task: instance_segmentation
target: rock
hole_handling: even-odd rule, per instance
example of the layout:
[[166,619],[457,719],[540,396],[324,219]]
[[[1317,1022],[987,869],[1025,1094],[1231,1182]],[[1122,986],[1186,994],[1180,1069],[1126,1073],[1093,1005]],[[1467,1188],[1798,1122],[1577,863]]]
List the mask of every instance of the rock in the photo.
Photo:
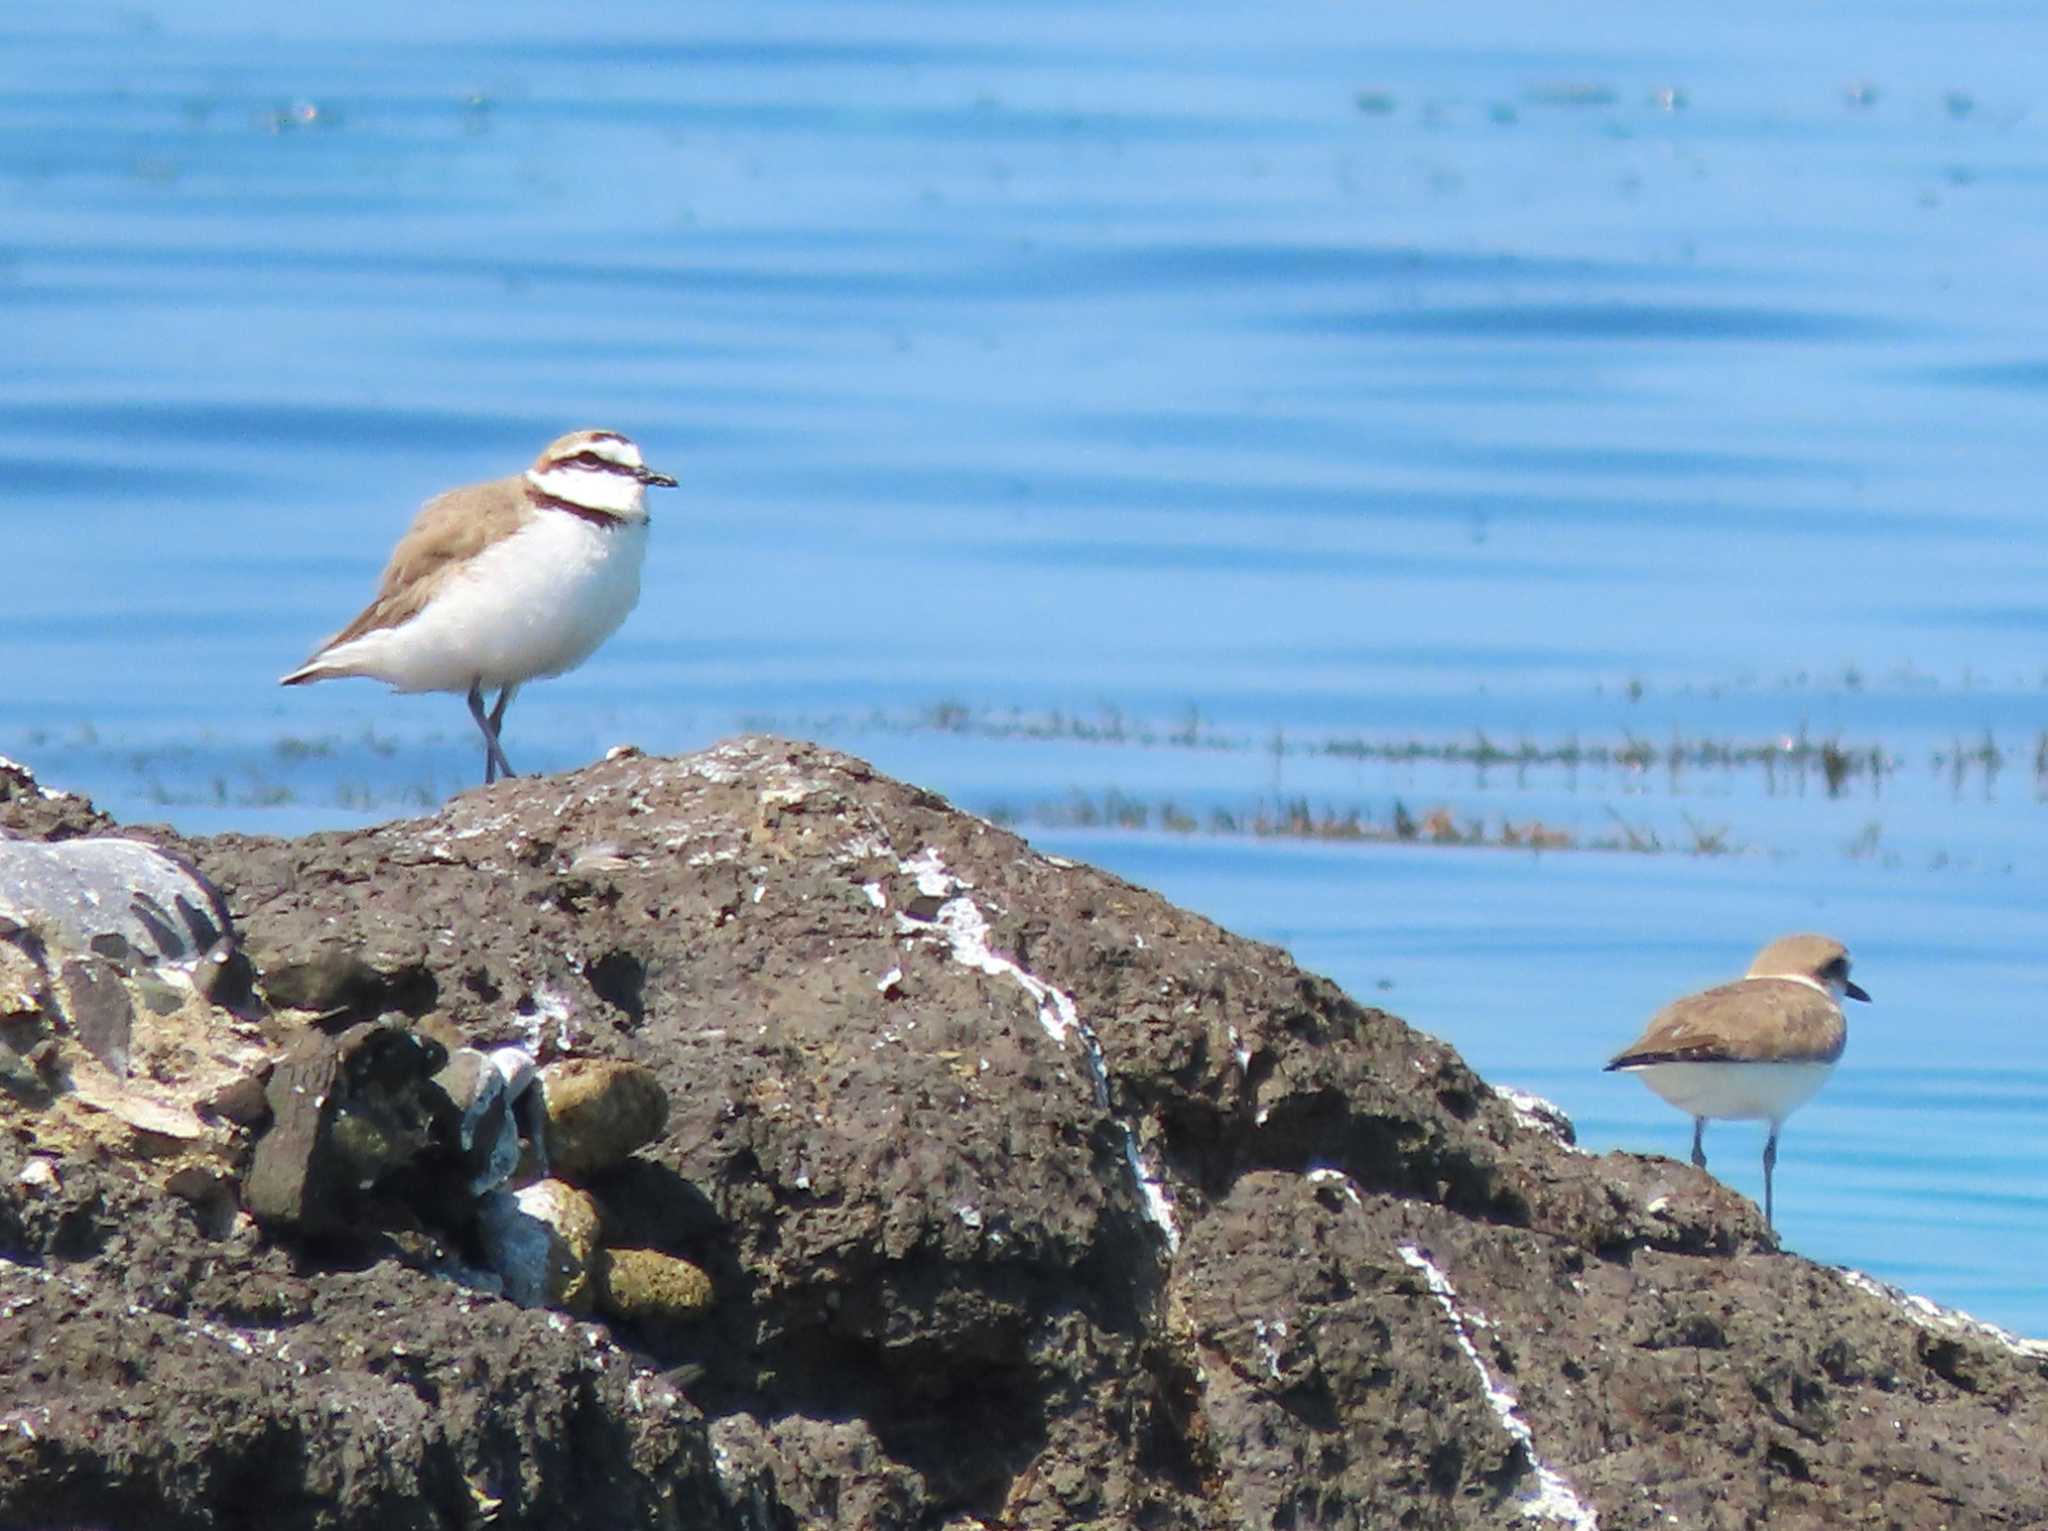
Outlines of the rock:
[[[507,1097],[516,1102],[524,1103],[530,1088],[538,1077],[539,1069],[531,1054],[522,1048],[508,1046],[494,1049],[488,1056],[489,1061],[504,1079]],[[545,1117],[536,1117],[536,1121],[542,1121]]]
[[245,1001],[247,961],[237,952],[223,899],[184,854],[125,837],[55,842],[0,840],[0,1122],[37,1148],[62,1155],[128,1154],[137,1168],[165,1169],[195,1155],[224,1171],[233,1152],[233,1129],[208,1107],[269,1062]]
[[[90,1081],[74,1081],[73,1097],[128,1125],[138,1139],[130,1145],[137,1152],[160,1153],[167,1148],[182,1148],[201,1143],[208,1135],[207,1125],[186,1105],[162,1102],[145,1095],[121,1089],[101,1090]],[[152,1139],[169,1140],[160,1144]]]
[[[228,1217],[163,1138],[61,1153],[19,1136],[68,1106],[15,1111],[0,1152],[0,1524],[841,1527],[1406,1526],[2019,1526],[2048,1522],[2048,1350],[1779,1249],[1751,1203],[1671,1159],[1576,1152],[1541,1110],[1497,1094],[1440,1041],[1125,881],[1059,860],[832,750],[751,738],[678,760],[631,757],[461,795],[432,817],[289,842],[226,836],[184,847],[231,900],[253,948],[298,963],[341,949],[404,981],[375,1000],[468,1047],[632,1061],[662,1087],[668,1125],[602,1173],[603,1266],[615,1284],[651,1250],[680,1250],[718,1292],[714,1321],[589,1323],[481,1295],[504,1278],[459,1271],[458,1197],[429,1217],[415,1195],[445,1146],[386,1176],[370,1208],[412,1217],[407,1237],[342,1247]],[[555,1229],[504,1195],[529,1240],[530,1299],[573,1272]],[[104,1069],[69,1042],[57,1073]],[[147,1074],[140,1002],[130,1080]]]
[[271,1071],[267,1062],[257,1066],[250,1073],[233,1075],[221,1081],[215,1089],[199,1098],[198,1110],[202,1115],[215,1117],[240,1127],[260,1127],[269,1119],[270,1111],[267,1095],[267,1086]]
[[595,1198],[562,1180],[545,1179],[515,1191],[492,1191],[479,1205],[477,1223],[486,1263],[503,1278],[505,1296],[525,1307],[560,1307],[573,1312],[588,1312],[597,1299],[599,1243],[604,1219]]
[[104,960],[94,958],[65,961],[60,975],[72,1032],[84,1046],[109,1072],[122,1077],[128,1075],[135,1009],[120,975]]
[[760,1510],[779,1511],[793,1527],[833,1526],[895,1528],[934,1526],[941,1531],[999,1531],[1001,1521],[979,1517],[939,1520],[944,1508],[921,1473],[897,1460],[866,1420],[791,1416],[758,1421],[739,1415],[714,1420],[710,1438],[735,1490],[734,1498],[754,1513],[737,1524],[749,1528],[769,1523]]
[[236,947],[231,937],[223,937],[204,952],[190,973],[190,981],[196,992],[216,1005],[251,1019],[262,1019],[263,1007],[255,1000],[255,969],[249,958]]
[[77,795],[41,786],[27,767],[0,756],[0,838],[11,836],[34,841],[57,841],[111,830],[113,822],[85,799]]
[[647,1065],[610,1059],[569,1059],[543,1066],[538,1076],[545,1113],[546,1159],[551,1169],[568,1175],[586,1174],[612,1167],[660,1136],[668,1120],[668,1098],[657,1076]]
[[57,1043],[54,1038],[43,1038],[25,1050],[0,1042],[0,1087],[17,1102],[41,1110],[56,1097],[48,1078],[57,1057]]
[[234,1011],[248,999],[251,968],[236,946],[225,902],[186,856],[151,843],[111,836],[49,843],[0,837],[0,1013],[16,1012],[28,1002],[50,1003],[49,974],[57,974],[70,1030],[100,1064],[117,1077],[129,1074],[133,1019],[138,1007],[160,1017],[176,1013],[191,994]]
[[201,1229],[209,1239],[219,1240],[228,1236],[240,1214],[236,1186],[229,1178],[210,1167],[187,1164],[173,1171],[166,1177],[165,1188],[169,1193],[191,1204]]
[[681,1321],[697,1318],[710,1308],[714,1299],[711,1278],[699,1267],[683,1259],[653,1249],[611,1248],[601,1251],[598,1305],[607,1313],[623,1318]]
[[260,962],[262,992],[272,1006],[339,1017],[371,1020],[388,1008],[395,1008],[409,976],[409,972],[387,973],[374,966],[359,950],[337,945],[303,959]]
[[189,860],[151,844],[117,836],[50,843],[0,839],[0,917],[35,932],[48,948],[75,953],[92,952],[112,962],[179,970],[189,975],[233,931],[224,902]]
[[[39,1017],[48,1007],[48,973],[39,955],[41,943],[11,922],[0,922],[0,1020]],[[23,946],[23,940],[34,946],[35,954]]]
[[480,1195],[508,1181],[519,1167],[524,1147],[507,1077],[493,1057],[473,1048],[460,1048],[450,1053],[446,1064],[433,1081],[449,1098],[457,1120],[455,1148],[460,1157],[470,1195]]
[[385,1178],[412,1165],[447,1128],[438,1118],[447,1103],[428,1082],[446,1060],[441,1046],[393,1024],[362,1023],[335,1037],[310,1032],[276,1068],[265,1091],[273,1122],[257,1142],[243,1193],[244,1206],[258,1219],[273,1226],[308,1233],[343,1233],[354,1227],[361,1196]]

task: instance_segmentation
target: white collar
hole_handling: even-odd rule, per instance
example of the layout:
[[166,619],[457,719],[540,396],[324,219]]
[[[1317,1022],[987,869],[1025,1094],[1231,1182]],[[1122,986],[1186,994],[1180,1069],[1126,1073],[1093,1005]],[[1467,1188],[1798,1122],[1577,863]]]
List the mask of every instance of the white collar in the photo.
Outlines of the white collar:
[[1749,974],[1741,981],[1774,981],[1789,982],[1804,985],[1817,991],[1839,1003],[1842,996],[1828,986],[1809,976],[1789,974]]

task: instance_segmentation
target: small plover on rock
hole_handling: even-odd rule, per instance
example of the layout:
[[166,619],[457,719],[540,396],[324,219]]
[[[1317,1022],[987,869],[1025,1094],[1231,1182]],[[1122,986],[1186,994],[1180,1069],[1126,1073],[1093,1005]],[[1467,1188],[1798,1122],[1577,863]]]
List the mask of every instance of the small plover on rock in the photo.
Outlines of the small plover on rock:
[[[564,673],[582,663],[618,628],[637,601],[647,534],[646,486],[674,487],[675,479],[648,469],[635,442],[613,431],[580,430],[558,438],[522,474],[442,492],[423,507],[392,553],[371,604],[280,683],[292,685],[356,675],[384,680],[401,692],[447,691],[463,694],[485,741],[485,784],[513,774],[500,744],[500,730],[506,709],[522,684]],[[490,688],[499,694],[486,714],[483,693]]]
[[1656,1013],[1643,1034],[1605,1066],[1637,1075],[1660,1097],[1694,1117],[1693,1165],[1706,1168],[1702,1134],[1707,1119],[1765,1120],[1770,1124],[1763,1156],[1766,1226],[1773,1220],[1772,1181],[1779,1132],[1786,1118],[1821,1088],[1845,1048],[1847,1029],[1841,999],[1870,1000],[1870,995],[1850,979],[1850,957],[1841,943],[1823,935],[1801,934],[1775,939],[1758,954],[1743,979],[1682,998]]

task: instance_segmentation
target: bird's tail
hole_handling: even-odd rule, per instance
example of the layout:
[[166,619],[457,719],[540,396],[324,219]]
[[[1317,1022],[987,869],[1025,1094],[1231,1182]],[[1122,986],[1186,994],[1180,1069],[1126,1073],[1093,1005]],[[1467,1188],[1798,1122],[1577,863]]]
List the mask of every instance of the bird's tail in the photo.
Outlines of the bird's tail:
[[279,684],[287,686],[305,684],[348,675],[348,670],[332,666],[323,656],[316,655],[296,669],[280,678]]

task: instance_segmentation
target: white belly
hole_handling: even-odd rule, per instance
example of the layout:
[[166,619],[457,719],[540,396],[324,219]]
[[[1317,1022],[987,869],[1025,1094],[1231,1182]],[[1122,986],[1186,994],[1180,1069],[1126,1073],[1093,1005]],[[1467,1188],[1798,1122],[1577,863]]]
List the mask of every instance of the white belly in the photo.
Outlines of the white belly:
[[477,557],[467,569],[447,581],[424,611],[397,628],[364,635],[328,656],[339,665],[386,680],[400,691],[467,691],[473,683],[492,689],[559,675],[581,664],[617,629],[637,602],[647,533],[644,521],[600,527],[567,513],[548,511]]
[[1835,1066],[1830,1062],[1704,1062],[1650,1064],[1623,1070],[1640,1079],[1667,1102],[1693,1116],[1720,1119],[1753,1119],[1780,1122],[1821,1088]]

